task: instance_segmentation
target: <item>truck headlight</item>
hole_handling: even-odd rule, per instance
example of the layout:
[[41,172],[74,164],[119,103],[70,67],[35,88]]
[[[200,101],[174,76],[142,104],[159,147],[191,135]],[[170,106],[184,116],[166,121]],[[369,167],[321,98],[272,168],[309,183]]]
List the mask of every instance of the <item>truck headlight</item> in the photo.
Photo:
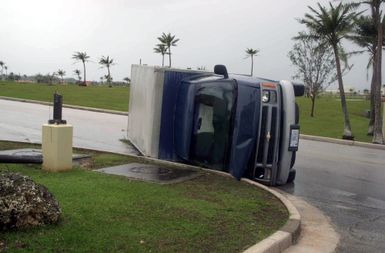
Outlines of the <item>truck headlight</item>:
[[270,100],[270,91],[268,90],[263,90],[262,97],[262,102],[264,103],[268,103]]

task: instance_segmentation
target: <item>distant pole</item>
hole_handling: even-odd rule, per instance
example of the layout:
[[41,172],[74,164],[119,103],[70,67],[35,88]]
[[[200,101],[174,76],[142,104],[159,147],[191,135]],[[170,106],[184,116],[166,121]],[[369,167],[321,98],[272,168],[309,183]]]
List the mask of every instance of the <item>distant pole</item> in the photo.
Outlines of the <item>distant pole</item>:
[[142,59],[140,57],[139,65],[142,65]]

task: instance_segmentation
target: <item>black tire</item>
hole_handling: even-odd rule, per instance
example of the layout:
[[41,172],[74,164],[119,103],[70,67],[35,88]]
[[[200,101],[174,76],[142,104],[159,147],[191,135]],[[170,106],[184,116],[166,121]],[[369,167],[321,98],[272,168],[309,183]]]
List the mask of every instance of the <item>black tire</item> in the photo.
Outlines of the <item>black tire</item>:
[[296,171],[295,169],[291,169],[289,173],[288,180],[287,178],[287,183],[293,183],[295,179],[296,175]]
[[294,166],[296,159],[296,151],[293,151],[292,157],[291,160],[290,168],[291,170]]

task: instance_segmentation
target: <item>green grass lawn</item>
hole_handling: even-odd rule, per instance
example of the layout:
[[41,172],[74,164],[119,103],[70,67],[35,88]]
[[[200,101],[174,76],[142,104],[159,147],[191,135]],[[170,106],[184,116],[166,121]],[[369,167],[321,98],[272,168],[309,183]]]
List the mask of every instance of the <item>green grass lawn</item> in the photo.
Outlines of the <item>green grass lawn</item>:
[[[305,134],[336,138],[342,139],[343,130],[343,116],[340,101],[337,97],[325,96],[316,100],[315,111],[315,116],[310,118],[311,102],[310,98],[300,97],[302,98],[296,98],[300,108],[300,119],[301,133]],[[353,133],[356,141],[371,142],[371,136],[367,136],[367,132],[369,120],[364,117],[364,111],[368,109],[370,105],[368,100],[360,99],[347,99],[347,104]]]
[[[288,218],[288,214],[284,206],[273,196],[257,188],[234,179],[206,173],[196,179],[177,184],[165,185],[135,181],[122,177],[103,174],[84,169],[77,168],[71,171],[62,173],[50,173],[42,171],[38,165],[20,165],[0,164],[0,171],[14,171],[30,176],[37,182],[43,184],[53,193],[60,203],[63,212],[61,222],[57,225],[53,225],[21,231],[0,232],[0,251],[5,250],[11,252],[239,252],[259,241],[280,228]],[[131,161],[125,156],[92,152],[93,156],[92,169]],[[0,149],[21,147],[20,144],[0,142]]]
[[42,101],[52,102],[54,92],[57,91],[63,96],[63,103],[66,104],[114,110],[123,111],[128,111],[129,91],[129,87],[112,87],[110,88],[106,86],[91,86],[87,87],[75,85],[64,85],[32,84],[28,83],[26,84],[11,82],[0,81],[0,96],[12,97]]

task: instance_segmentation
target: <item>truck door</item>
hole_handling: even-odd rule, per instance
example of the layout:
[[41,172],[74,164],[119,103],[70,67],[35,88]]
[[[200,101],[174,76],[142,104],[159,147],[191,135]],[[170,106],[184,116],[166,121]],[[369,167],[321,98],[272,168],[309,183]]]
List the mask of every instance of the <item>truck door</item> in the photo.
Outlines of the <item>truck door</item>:
[[221,80],[219,81],[199,84],[195,97],[194,107],[193,128],[190,151],[190,158],[193,162],[207,166],[216,169],[225,170],[228,160],[231,142],[230,138],[232,130],[232,123],[235,100],[235,90],[236,85],[234,80]]

